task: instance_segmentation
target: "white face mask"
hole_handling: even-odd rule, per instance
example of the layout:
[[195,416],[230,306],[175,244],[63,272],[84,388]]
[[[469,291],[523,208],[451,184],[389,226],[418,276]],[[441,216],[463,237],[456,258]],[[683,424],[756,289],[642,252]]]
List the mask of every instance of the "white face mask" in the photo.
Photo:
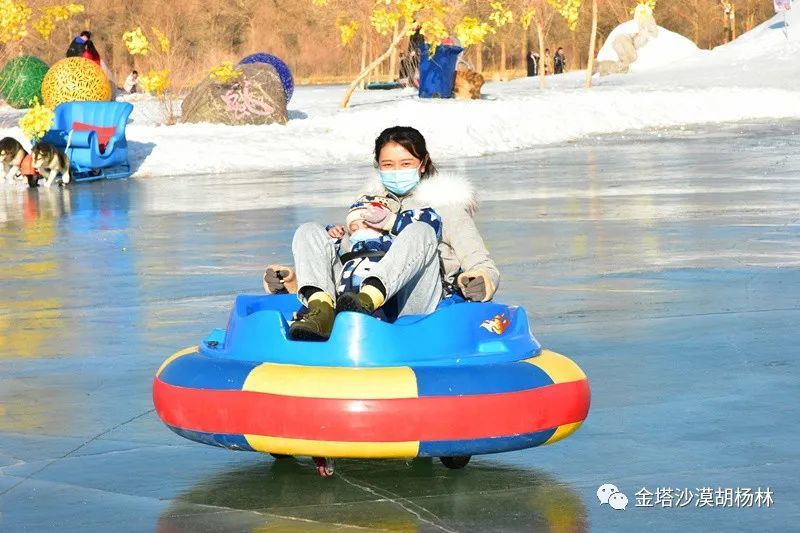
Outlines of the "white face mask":
[[421,178],[420,173],[420,169],[422,162],[418,167],[413,169],[391,170],[378,170],[379,176],[382,183],[387,190],[395,194],[402,196],[406,194],[418,184]]
[[380,238],[383,234],[379,231],[374,229],[368,228],[363,228],[357,230],[350,235],[349,238],[351,245],[355,245],[358,241],[359,242],[372,239]]

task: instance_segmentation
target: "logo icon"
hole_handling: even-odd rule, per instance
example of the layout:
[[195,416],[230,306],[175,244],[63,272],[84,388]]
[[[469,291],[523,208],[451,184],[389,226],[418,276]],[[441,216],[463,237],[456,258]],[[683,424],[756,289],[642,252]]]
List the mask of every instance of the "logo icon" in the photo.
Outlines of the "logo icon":
[[510,319],[506,318],[504,313],[502,314],[497,314],[492,318],[484,321],[480,326],[488,331],[492,332],[498,335],[502,334],[506,330],[510,324]]
[[626,495],[620,492],[616,486],[612,484],[603,484],[598,489],[596,494],[601,504],[609,504],[609,506],[616,510],[625,510],[628,503],[628,499]]

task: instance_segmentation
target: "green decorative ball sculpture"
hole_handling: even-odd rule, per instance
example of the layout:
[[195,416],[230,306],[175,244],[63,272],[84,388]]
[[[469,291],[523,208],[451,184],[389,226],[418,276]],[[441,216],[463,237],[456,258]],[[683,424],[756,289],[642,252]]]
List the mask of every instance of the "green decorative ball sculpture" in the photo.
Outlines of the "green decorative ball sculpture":
[[10,59],[0,71],[0,93],[7,104],[17,109],[30,107],[34,98],[42,99],[41,89],[44,78],[49,68],[45,62],[35,56],[23,55]]

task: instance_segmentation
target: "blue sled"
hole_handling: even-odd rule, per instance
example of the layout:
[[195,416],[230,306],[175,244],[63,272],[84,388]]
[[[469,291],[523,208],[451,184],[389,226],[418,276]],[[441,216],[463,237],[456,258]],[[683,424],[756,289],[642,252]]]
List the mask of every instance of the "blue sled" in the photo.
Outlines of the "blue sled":
[[133,107],[130,103],[118,102],[87,102],[67,102],[58,105],[55,110],[54,127],[46,133],[41,142],[50,144],[65,152],[70,161],[72,182],[89,181],[101,179],[117,179],[129,177],[132,173],[128,159],[128,145],[124,130]]

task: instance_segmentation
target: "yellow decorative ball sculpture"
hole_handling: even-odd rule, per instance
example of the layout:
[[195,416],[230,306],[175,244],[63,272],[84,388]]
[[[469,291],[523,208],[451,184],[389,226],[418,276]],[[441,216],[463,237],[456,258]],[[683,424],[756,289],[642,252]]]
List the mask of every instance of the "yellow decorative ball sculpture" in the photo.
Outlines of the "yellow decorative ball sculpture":
[[88,59],[81,57],[68,57],[57,62],[51,67],[45,76],[42,85],[42,95],[45,105],[52,109],[60,103],[75,101],[108,101],[113,97],[110,83],[100,66]]

